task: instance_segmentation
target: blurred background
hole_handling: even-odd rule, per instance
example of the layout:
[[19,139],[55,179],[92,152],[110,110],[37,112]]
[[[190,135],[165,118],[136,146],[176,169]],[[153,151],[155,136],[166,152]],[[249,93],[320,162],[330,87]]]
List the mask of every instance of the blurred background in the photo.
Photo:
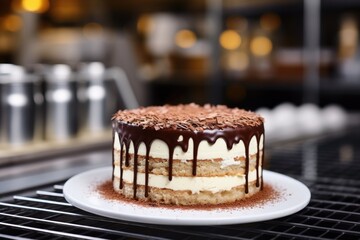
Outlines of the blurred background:
[[357,114],[360,109],[360,73],[359,20],[360,2],[355,0],[338,1],[302,0],[223,0],[155,1],[135,0],[131,1],[99,0],[1,0],[0,5],[0,93],[1,100],[0,116],[0,155],[3,159],[26,154],[103,145],[111,141],[110,118],[116,110],[141,106],[186,103],[190,102],[220,104],[256,111],[265,117],[268,139],[289,139],[341,130],[358,121]]

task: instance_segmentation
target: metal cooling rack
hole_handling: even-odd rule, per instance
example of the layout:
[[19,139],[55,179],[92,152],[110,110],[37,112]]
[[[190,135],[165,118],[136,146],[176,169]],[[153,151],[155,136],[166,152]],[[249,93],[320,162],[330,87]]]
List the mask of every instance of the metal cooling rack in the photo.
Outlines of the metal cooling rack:
[[353,133],[334,137],[312,140],[293,145],[284,145],[268,149],[267,169],[287,174],[304,182],[311,190],[312,198],[308,206],[300,212],[287,217],[269,221],[248,224],[236,225],[191,227],[187,226],[166,226],[135,223],[110,219],[94,215],[78,209],[67,203],[62,194],[62,187],[65,181],[47,184],[34,189],[29,189],[2,198],[0,204],[0,239],[7,239],[360,239],[360,133]]

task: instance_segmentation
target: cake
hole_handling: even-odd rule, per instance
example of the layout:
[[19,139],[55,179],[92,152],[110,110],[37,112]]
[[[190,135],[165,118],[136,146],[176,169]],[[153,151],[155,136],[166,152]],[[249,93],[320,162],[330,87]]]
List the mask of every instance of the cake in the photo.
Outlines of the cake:
[[236,108],[230,108],[220,105],[207,105],[201,106],[193,104],[170,106],[172,105],[146,107],[130,110],[124,110],[116,112],[112,118],[113,136],[113,158],[112,181],[114,190],[123,197],[133,199],[153,202],[159,204],[184,205],[208,205],[230,203],[245,199],[262,190],[263,186],[263,177],[262,171],[264,155],[263,149],[264,143],[264,119],[255,113]]

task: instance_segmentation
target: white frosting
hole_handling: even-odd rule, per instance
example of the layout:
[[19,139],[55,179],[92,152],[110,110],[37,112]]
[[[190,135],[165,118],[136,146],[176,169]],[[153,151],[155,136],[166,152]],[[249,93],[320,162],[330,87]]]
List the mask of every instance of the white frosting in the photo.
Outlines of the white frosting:
[[[149,174],[148,185],[150,187],[162,188],[169,189],[177,191],[185,190],[189,190],[193,193],[197,193],[201,191],[210,191],[213,193],[230,190],[235,187],[245,185],[245,175],[233,176],[209,177],[181,177],[173,176],[171,181],[169,181],[168,176],[161,175]],[[123,181],[127,183],[133,183],[134,174],[132,170],[123,170]],[[145,173],[137,172],[137,185],[145,185]],[[256,180],[256,170],[254,170],[249,172],[248,177],[249,182]],[[113,173],[115,177],[120,178],[120,171],[119,166],[115,166]],[[259,176],[261,176],[261,168],[259,165]]]
[[118,150],[122,149],[119,147],[121,147],[120,145],[119,134],[116,132],[114,132],[114,133],[113,148],[117,150]]
[[[245,146],[243,141],[241,141],[237,144],[234,144],[232,148],[228,150],[224,139],[220,138],[212,145],[205,140],[201,142],[198,147],[198,153],[197,158],[198,160],[219,158],[223,158],[223,165],[227,166],[239,163],[233,160],[237,157],[245,157]],[[150,151],[150,156],[155,158],[169,159],[169,150],[167,145],[163,140],[155,139],[152,143]],[[192,139],[189,139],[188,147],[188,151],[184,152],[182,151],[181,147],[175,147],[174,152],[173,159],[184,160],[193,160],[193,150],[194,144]],[[257,140],[254,135],[251,139],[249,146],[249,154],[253,155],[257,153]],[[146,155],[146,147],[144,143],[141,143],[138,150],[138,155]],[[114,144],[114,149],[120,150],[120,146],[119,137],[117,133],[115,133]],[[263,134],[260,138],[259,149],[263,149]],[[129,153],[134,153],[134,147],[132,142],[129,149]],[[184,137],[180,136],[178,141],[182,141]]]

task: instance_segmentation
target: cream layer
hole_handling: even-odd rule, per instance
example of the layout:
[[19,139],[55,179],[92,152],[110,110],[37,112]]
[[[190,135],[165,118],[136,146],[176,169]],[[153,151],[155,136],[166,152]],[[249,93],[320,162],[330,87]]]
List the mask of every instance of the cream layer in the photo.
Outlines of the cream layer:
[[[220,137],[214,144],[210,144],[205,140],[201,142],[198,147],[198,152],[197,159],[200,160],[222,158],[223,160],[223,165],[226,166],[235,164],[239,164],[239,162],[235,161],[235,157],[245,157],[245,146],[243,140],[233,146],[229,151],[227,147],[225,140]],[[168,147],[164,141],[157,139],[155,139],[151,145],[150,154],[151,157],[156,158],[169,159],[169,151]],[[192,139],[189,139],[188,148],[186,152],[182,151],[181,147],[175,147],[174,152],[173,159],[182,160],[193,160],[193,146],[194,144]],[[257,153],[257,148],[258,144],[257,140],[254,135],[251,139],[249,146],[249,154],[253,155]],[[113,146],[115,150],[120,150],[119,134],[115,133]],[[146,147],[144,143],[141,143],[138,150],[138,154],[145,156],[146,154]],[[263,148],[263,143],[264,139],[262,134],[260,138],[259,149],[262,150]],[[132,142],[130,143],[129,153],[134,153],[134,146]],[[178,140],[179,142],[184,140],[181,135]]]
[[[171,181],[169,181],[168,176],[161,175],[149,174],[148,185],[150,187],[162,188],[169,189],[176,191],[190,190],[193,193],[198,193],[201,191],[209,191],[213,193],[230,190],[235,187],[242,186],[246,183],[245,175],[233,176],[209,177],[183,177],[173,176]],[[134,175],[133,170],[123,170],[123,181],[127,183],[133,183]],[[145,173],[137,172],[137,185],[145,185]],[[249,172],[248,177],[248,182],[256,181],[256,170],[254,170]],[[117,178],[120,178],[120,166],[115,166],[113,175]],[[259,166],[259,176],[260,178],[263,169]]]

